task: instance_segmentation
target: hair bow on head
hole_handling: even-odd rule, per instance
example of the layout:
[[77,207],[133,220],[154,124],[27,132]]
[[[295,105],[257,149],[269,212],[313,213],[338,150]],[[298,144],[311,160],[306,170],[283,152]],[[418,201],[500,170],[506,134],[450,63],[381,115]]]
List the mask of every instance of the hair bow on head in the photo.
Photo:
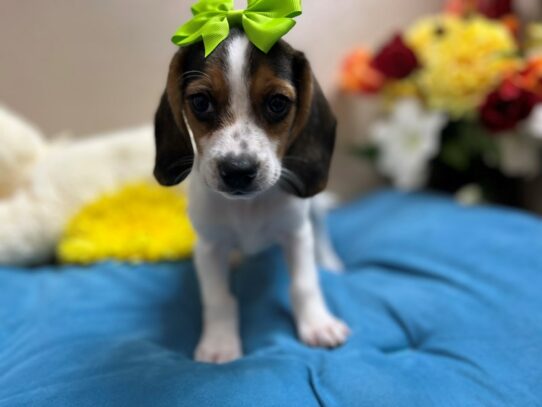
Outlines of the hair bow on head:
[[268,52],[280,39],[294,27],[296,23],[293,18],[302,14],[301,0],[248,0],[247,10],[234,10],[234,0],[199,0],[192,8],[193,18],[181,27],[172,38],[173,43],[179,46],[187,46],[202,41],[204,42],[206,57],[214,51],[218,45],[228,37],[231,27],[236,26],[242,27],[249,40],[264,53]]

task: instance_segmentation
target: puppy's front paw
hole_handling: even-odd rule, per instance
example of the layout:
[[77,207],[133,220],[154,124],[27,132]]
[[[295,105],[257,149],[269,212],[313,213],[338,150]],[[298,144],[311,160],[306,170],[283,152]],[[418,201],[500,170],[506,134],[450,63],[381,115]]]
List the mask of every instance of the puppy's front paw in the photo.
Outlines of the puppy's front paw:
[[350,335],[350,329],[344,322],[336,318],[332,314],[327,314],[318,318],[312,318],[309,320],[299,322],[299,327],[298,327],[300,339],[306,344],[313,347],[335,348],[344,344]]
[[200,340],[195,352],[195,360],[199,362],[208,363],[222,364],[234,361],[242,357],[242,353],[241,340],[237,334],[210,334],[210,333],[203,336]]

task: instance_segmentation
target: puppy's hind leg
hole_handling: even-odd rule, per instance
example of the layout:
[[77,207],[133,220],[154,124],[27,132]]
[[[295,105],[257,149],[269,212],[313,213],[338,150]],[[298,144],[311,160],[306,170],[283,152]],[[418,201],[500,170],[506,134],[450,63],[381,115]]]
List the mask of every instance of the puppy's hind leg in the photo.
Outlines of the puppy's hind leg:
[[334,205],[333,200],[328,194],[321,194],[312,199],[311,204],[310,216],[313,228],[315,245],[316,260],[319,265],[328,271],[335,273],[341,273],[345,270],[343,263],[337,254],[334,248],[329,235],[326,224],[326,217],[329,210]]

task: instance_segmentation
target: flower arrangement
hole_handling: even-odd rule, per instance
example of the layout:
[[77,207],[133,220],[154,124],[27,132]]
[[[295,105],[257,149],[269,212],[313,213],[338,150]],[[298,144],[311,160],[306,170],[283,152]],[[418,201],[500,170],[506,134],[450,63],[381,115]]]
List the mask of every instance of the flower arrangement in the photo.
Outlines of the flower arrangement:
[[390,179],[395,186],[408,190],[429,187],[456,193],[474,186],[485,199],[512,204],[511,192],[521,181],[540,175],[542,151],[542,24],[524,24],[515,13],[512,0],[449,0],[442,13],[422,18],[406,30],[396,34],[376,54],[364,48],[353,51],[344,61],[341,78],[343,90],[349,93],[380,96],[384,116],[370,127],[365,143],[360,150],[364,156],[375,161],[381,173]]

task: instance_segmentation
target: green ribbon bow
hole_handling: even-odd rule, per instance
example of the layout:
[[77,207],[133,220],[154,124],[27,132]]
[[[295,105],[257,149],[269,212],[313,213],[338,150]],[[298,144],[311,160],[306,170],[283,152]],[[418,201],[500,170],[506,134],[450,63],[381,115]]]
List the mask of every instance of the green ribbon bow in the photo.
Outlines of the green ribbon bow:
[[293,18],[298,16],[302,13],[301,0],[248,0],[248,6],[246,10],[234,10],[234,0],[199,0],[192,8],[193,18],[181,27],[172,38],[173,43],[179,46],[187,46],[202,41],[204,42],[206,57],[214,51],[218,45],[228,37],[231,27],[235,26],[242,27],[248,38],[255,46],[265,53],[269,52],[273,45],[294,27],[296,23]]

